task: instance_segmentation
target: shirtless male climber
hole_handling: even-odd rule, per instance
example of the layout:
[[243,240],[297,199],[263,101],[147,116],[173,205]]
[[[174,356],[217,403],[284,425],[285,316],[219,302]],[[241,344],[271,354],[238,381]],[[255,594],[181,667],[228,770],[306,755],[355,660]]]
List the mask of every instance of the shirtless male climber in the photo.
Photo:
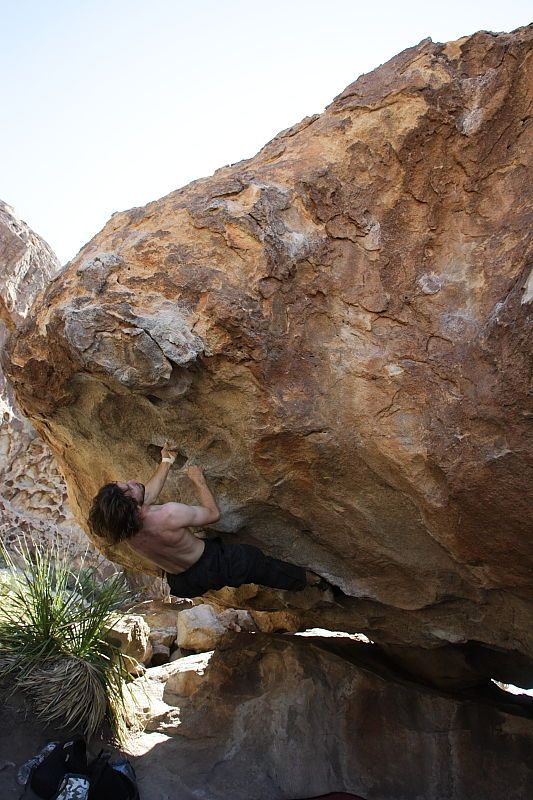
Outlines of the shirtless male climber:
[[188,466],[185,472],[194,485],[200,503],[196,507],[174,502],[155,505],[176,456],[176,451],[167,445],[162,448],[160,465],[145,486],[134,480],[112,482],[103,486],[93,500],[89,518],[90,525],[96,534],[114,543],[127,540],[131,547],[164,570],[170,587],[171,594],[183,598],[197,597],[212,589],[219,589],[225,586],[237,587],[249,582],[275,588],[299,591],[312,584],[326,589],[325,583],[319,576],[301,567],[267,556],[259,548],[246,544],[225,544],[220,539],[204,540],[188,531],[189,527],[201,527],[220,520],[220,511],[199,466]]

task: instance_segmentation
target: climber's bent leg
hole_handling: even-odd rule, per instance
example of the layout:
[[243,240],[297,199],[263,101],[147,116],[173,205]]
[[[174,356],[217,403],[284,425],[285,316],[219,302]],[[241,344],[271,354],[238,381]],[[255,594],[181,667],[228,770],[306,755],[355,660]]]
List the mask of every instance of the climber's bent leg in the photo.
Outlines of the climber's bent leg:
[[166,573],[171,593],[179,597],[198,597],[211,589],[216,590],[225,586],[238,587],[247,583],[255,583],[268,587],[296,591],[303,590],[310,582],[304,568],[267,556],[259,548],[246,544],[225,544],[219,539],[206,541],[205,550],[198,562],[183,572],[175,575]]
[[221,558],[224,563],[225,585],[237,587],[247,583],[255,583],[267,587],[295,591],[302,591],[308,584],[305,568],[266,555],[257,547],[246,544],[227,544],[221,543]]

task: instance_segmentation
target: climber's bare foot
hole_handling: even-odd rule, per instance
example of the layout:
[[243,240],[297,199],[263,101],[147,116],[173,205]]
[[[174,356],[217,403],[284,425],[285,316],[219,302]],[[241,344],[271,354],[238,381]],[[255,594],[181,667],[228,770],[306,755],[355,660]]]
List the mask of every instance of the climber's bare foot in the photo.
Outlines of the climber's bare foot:
[[316,586],[321,582],[322,578],[318,575],[312,571],[306,570],[306,576],[307,584],[310,586]]
[[327,580],[321,576],[313,572],[306,570],[306,577],[308,586],[317,588],[321,591],[325,593],[330,592],[333,588]]

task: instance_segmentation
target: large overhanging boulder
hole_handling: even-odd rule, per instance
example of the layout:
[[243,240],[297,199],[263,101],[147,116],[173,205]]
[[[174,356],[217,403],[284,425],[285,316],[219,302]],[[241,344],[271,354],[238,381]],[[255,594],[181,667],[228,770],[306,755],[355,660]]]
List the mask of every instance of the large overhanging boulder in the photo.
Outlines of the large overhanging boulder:
[[[501,659],[533,655],[532,607],[531,472],[527,446],[529,416],[526,403],[528,315],[531,305],[528,127],[530,26],[509,34],[480,33],[443,46],[427,40],[353,83],[320,115],[308,118],[276,137],[252,159],[232,165],[144,207],[116,214],[55,280],[22,329],[12,334],[6,367],[21,405],[53,450],[66,477],[73,509],[84,525],[92,496],[109,479],[149,476],[163,440],[173,439],[185,460],[202,464],[223,511],[218,528],[323,574],[348,597],[324,612],[324,622],[364,632],[383,643],[426,647],[475,641],[496,649]],[[193,500],[188,482],[176,468],[167,482],[163,499]],[[125,546],[117,551],[101,540],[96,544],[113,559],[140,571],[150,568]]]

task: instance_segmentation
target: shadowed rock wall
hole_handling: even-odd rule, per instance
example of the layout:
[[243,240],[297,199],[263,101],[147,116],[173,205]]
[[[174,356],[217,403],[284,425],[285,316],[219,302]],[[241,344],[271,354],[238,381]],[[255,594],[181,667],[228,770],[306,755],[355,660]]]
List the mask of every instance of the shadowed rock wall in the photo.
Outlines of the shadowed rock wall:
[[[508,34],[481,33],[444,45],[425,40],[346,88],[325,111],[281,133],[252,159],[222,169],[145,207],[115,214],[52,284],[23,327],[11,336],[6,367],[20,404],[52,448],[68,484],[72,506],[82,525],[97,487],[112,478],[148,478],[165,437],[178,443],[184,461],[202,463],[223,511],[218,528],[323,574],[349,597],[324,614],[324,620],[386,642],[432,646],[476,640],[504,653],[533,656],[530,421],[526,390],[531,301],[530,200],[530,27]],[[162,499],[192,500],[187,479],[172,471]],[[127,547],[116,553],[100,540],[98,547],[127,566],[147,569]]]
[[346,791],[377,800],[473,800],[522,799],[532,795],[533,775],[529,754],[533,732],[533,719],[478,702],[461,700],[417,686],[365,663],[353,663],[295,638],[230,633],[212,655],[191,656],[149,671],[146,678],[138,681],[140,699],[152,715],[146,733],[131,745],[137,757],[135,765],[142,794],[157,800],[176,795],[187,800],[208,796],[214,800],[252,797],[258,800],[311,797],[331,791]]

